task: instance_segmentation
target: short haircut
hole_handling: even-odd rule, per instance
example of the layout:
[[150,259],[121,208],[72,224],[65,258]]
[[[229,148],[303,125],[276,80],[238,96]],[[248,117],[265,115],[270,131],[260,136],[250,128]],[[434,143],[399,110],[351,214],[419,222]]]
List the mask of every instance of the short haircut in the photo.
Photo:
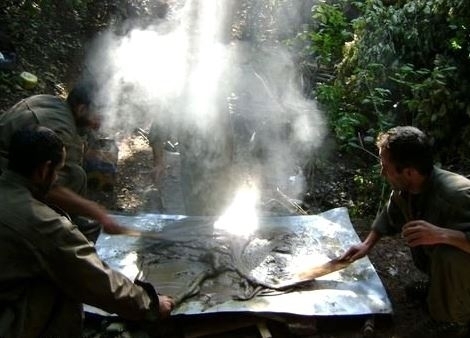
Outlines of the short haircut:
[[407,167],[411,167],[415,169],[421,174],[426,176],[430,174],[433,168],[433,156],[432,143],[425,133],[415,127],[409,126],[398,126],[391,129],[378,135],[376,143],[379,149],[387,149],[391,162],[396,168],[398,172],[400,172]]
[[41,165],[50,160],[53,166],[57,166],[61,162],[63,157],[64,145],[62,141],[55,132],[45,127],[34,125],[17,130],[12,136],[10,142],[8,160],[8,169],[20,174],[28,177]]
[[81,80],[76,83],[70,92],[67,97],[67,102],[73,111],[79,105],[83,104],[89,107],[96,103],[95,101],[95,97],[97,93],[97,86],[94,81],[86,80]]

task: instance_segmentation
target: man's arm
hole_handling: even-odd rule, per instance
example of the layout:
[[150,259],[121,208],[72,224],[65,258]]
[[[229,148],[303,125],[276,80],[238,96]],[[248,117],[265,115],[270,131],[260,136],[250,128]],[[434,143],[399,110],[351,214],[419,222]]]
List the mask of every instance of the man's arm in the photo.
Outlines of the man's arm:
[[99,258],[95,247],[91,245],[73,224],[58,216],[45,207],[36,214],[41,218],[35,224],[35,231],[29,233],[25,232],[24,237],[31,242],[35,250],[34,252],[43,271],[48,275],[58,288],[77,301],[100,308],[110,313],[115,313],[129,320],[145,320],[154,321],[168,317],[175,304],[173,298],[162,295],[158,295],[150,284],[145,287],[140,283],[134,283],[124,275],[117,271],[113,270]]
[[440,227],[434,225],[428,222],[421,220],[407,222],[403,228],[402,234],[409,246],[413,247],[421,245],[425,245],[446,244],[457,248],[465,252],[470,253],[470,242],[465,232],[458,230]]
[[368,254],[368,253],[375,245],[379,241],[381,237],[380,233],[373,229],[362,243],[354,245],[347,250],[339,259],[341,261],[348,261],[352,262],[361,258]]
[[105,232],[111,234],[119,234],[124,233],[126,228],[118,224],[113,218],[109,216],[105,208],[96,203],[95,202],[82,197],[66,187],[60,186],[55,186],[47,193],[47,200],[61,208],[68,213],[82,216],[96,220],[102,225]]
[[410,247],[422,245],[436,245],[440,244],[449,245],[459,249],[470,254],[470,182],[465,178],[459,175],[450,174],[446,174],[442,180],[448,188],[443,196],[438,190],[435,196],[441,199],[439,204],[441,207],[442,219],[439,224],[434,224],[424,220],[413,220],[408,222],[403,226],[402,235]]

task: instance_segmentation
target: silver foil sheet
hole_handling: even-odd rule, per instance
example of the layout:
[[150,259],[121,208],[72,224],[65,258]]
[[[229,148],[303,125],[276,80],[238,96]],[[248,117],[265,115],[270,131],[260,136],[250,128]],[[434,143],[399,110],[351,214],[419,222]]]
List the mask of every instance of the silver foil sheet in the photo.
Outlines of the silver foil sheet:
[[[276,288],[295,277],[297,272],[319,265],[339,256],[352,245],[361,242],[352,225],[346,208],[336,208],[317,215],[276,217],[261,217],[257,219],[257,228],[250,235],[236,235],[213,226],[217,220],[211,217],[190,217],[177,215],[143,214],[135,216],[114,215],[122,224],[158,236],[144,236],[138,237],[101,235],[96,245],[100,257],[112,267],[118,270],[131,279],[140,278],[153,284],[158,292],[176,297],[178,304],[172,315],[226,312],[254,312],[325,316],[340,315],[392,314],[392,306],[381,281],[369,259],[365,257],[340,270],[300,284],[284,288]],[[102,313],[99,309],[86,306],[86,311]],[[235,227],[244,227],[241,223]]]

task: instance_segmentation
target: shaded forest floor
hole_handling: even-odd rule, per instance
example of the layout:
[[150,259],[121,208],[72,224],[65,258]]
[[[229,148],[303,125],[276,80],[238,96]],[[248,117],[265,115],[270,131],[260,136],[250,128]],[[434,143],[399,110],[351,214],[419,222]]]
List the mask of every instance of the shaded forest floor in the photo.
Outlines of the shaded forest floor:
[[[86,43],[101,27],[97,21],[87,26],[64,13],[51,17],[34,16],[9,9],[9,0],[0,4],[0,32],[14,48],[17,58],[15,65],[10,69],[0,69],[0,113],[6,110],[17,101],[26,96],[42,93],[63,95],[79,73],[81,61],[86,51]],[[393,305],[394,313],[392,318],[376,321],[375,337],[401,337],[424,317],[419,305],[409,303],[405,298],[403,288],[410,281],[420,277],[413,266],[408,250],[400,238],[383,238],[369,257],[383,282]],[[119,140],[120,152],[116,182],[112,192],[90,191],[90,196],[105,205],[110,211],[131,213],[156,211],[152,199],[151,179],[152,157],[150,148],[144,139],[137,135],[128,135]],[[314,212],[324,211],[334,207],[348,206],[347,201],[355,198],[357,192],[352,187],[355,169],[354,163],[342,158],[340,153],[332,150],[330,156],[333,160],[324,165],[316,177],[315,189],[311,186],[309,191],[320,191],[322,195],[307,207]],[[170,152],[167,173],[164,182],[164,201],[167,213],[182,213],[183,207],[181,202],[178,157]],[[350,321],[336,318],[319,322],[317,337],[362,337],[362,321]],[[359,236],[363,239],[368,233],[373,213],[352,217],[352,222]],[[18,76],[23,71],[34,73],[40,80],[34,89],[26,90],[19,85]],[[250,333],[235,335],[249,337]]]

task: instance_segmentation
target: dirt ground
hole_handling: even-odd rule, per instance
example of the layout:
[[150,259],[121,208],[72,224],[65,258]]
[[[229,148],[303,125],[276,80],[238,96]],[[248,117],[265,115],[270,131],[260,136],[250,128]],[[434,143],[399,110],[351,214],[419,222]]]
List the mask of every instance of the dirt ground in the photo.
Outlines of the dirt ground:
[[[393,306],[393,316],[379,316],[375,317],[373,336],[378,337],[401,337],[425,316],[419,304],[407,301],[404,294],[404,286],[411,281],[423,278],[416,270],[413,265],[407,248],[399,237],[382,238],[369,257],[384,285]],[[112,211],[128,213],[151,212],[161,212],[159,203],[155,203],[154,192],[151,176],[152,168],[152,153],[146,139],[136,134],[119,140],[119,157],[117,174],[114,188],[112,192],[104,192],[96,190],[90,190],[89,195]],[[281,337],[301,337],[305,336],[324,337],[362,337],[368,334],[363,331],[365,322],[369,318],[357,317],[348,318],[342,317],[331,318],[290,318],[287,323],[280,324],[275,321],[269,325],[282,325],[274,331]],[[162,191],[164,203],[164,213],[171,214],[184,214],[179,175],[179,154],[167,152],[166,174],[163,180]],[[360,238],[365,238],[369,230],[370,220],[352,218],[352,222]],[[219,335],[214,335],[209,337],[257,337],[256,330],[246,328]],[[336,176],[341,174],[335,169]],[[315,209],[321,209],[320,205]]]

